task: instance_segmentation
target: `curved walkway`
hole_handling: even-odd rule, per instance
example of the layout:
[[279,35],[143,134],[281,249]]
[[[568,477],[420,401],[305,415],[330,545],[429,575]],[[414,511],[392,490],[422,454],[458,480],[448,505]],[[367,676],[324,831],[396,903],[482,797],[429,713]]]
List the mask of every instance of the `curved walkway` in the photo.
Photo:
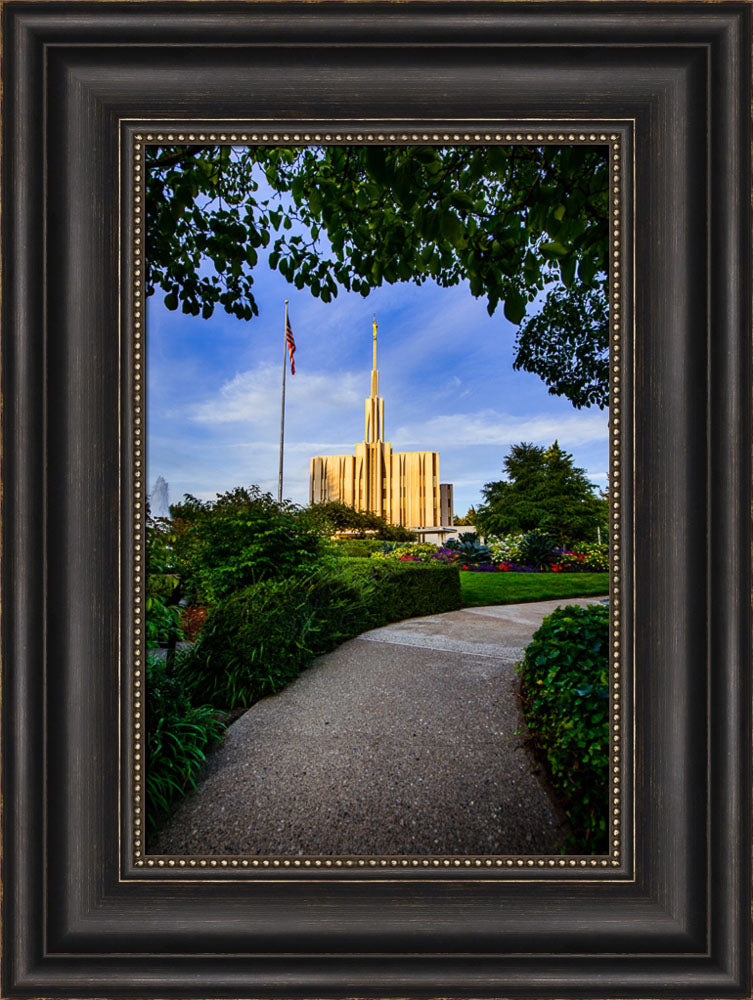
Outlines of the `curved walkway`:
[[405,621],[365,633],[318,660],[285,690],[256,704],[229,728],[223,745],[210,755],[205,775],[197,790],[183,801],[151,850],[156,853],[249,855],[422,854],[512,854],[557,853],[565,837],[564,825],[543,783],[540,770],[526,746],[514,665],[544,616],[561,604],[591,604],[598,597],[468,609]]

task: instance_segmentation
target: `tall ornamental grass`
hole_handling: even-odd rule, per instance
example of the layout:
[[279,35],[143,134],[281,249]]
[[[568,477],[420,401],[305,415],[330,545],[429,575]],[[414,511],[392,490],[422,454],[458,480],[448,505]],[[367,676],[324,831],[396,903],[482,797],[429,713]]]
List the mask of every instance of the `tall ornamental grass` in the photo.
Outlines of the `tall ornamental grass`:
[[382,562],[368,558],[352,558],[336,569],[325,568],[308,577],[299,575],[282,580],[261,581],[232,595],[212,609],[194,650],[181,667],[180,677],[193,702],[207,702],[226,709],[247,707],[260,698],[282,689],[315,659],[365,630],[409,617],[432,614],[461,608],[459,574],[456,568],[447,566]]

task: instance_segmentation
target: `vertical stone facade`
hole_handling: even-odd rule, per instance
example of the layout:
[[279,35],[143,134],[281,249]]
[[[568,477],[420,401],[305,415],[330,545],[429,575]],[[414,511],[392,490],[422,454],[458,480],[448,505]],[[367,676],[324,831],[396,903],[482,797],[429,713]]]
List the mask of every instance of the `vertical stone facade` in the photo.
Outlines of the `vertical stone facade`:
[[453,484],[444,483],[440,485],[440,519],[439,524],[449,526],[454,526],[454,507]]
[[435,451],[393,452],[390,442],[384,440],[384,400],[379,395],[379,375],[377,365],[377,323],[373,322],[373,363],[370,395],[365,402],[365,431],[363,443],[356,444],[356,455],[317,456],[310,459],[310,486],[309,499],[311,503],[338,501],[362,511],[371,511],[385,518],[388,522],[415,528],[442,524],[440,501],[440,455]]

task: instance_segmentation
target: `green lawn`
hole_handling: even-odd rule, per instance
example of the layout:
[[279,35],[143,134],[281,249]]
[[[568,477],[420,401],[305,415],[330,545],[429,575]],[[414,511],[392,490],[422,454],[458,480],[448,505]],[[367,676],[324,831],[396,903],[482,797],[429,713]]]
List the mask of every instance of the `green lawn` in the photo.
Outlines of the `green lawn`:
[[463,607],[470,607],[500,604],[511,604],[562,598],[609,595],[608,573],[548,573],[484,572],[461,571],[460,576]]

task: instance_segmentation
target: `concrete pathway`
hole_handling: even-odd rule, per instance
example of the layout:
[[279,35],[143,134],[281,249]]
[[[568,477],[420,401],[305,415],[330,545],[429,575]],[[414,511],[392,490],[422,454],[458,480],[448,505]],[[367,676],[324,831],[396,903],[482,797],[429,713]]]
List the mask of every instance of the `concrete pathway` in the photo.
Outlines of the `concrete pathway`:
[[560,605],[598,603],[598,597],[468,609],[406,621],[367,632],[318,660],[285,690],[256,704],[229,728],[223,745],[210,755],[205,776],[197,790],[183,801],[149,853],[250,855],[425,854],[516,854],[557,853],[566,835],[562,820],[545,787],[541,770],[526,747],[514,665],[544,616]]

